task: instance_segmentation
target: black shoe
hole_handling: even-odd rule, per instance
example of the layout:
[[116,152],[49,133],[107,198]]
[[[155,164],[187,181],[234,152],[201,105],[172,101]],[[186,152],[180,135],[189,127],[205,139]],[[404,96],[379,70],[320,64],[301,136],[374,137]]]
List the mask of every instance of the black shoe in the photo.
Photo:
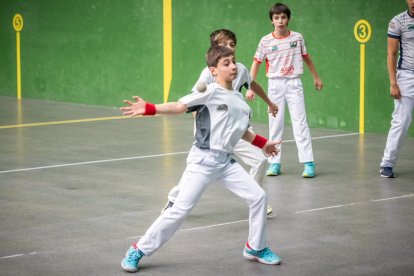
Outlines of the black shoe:
[[163,214],[167,209],[172,207],[174,204],[174,202],[170,201],[169,200],[161,211],[161,214]]
[[381,167],[380,173],[382,177],[387,178],[395,178],[395,175],[393,171],[392,167]]

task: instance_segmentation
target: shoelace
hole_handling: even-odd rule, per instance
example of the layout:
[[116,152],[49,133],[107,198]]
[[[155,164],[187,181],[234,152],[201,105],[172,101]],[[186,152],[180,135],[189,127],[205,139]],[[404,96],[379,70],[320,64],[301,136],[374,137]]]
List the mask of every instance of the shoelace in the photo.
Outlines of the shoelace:
[[140,255],[138,251],[137,250],[133,250],[131,249],[128,253],[127,259],[129,260],[127,261],[137,261],[135,260],[139,259]]
[[261,257],[268,256],[272,255],[272,254],[268,247],[264,248],[263,250],[259,251],[257,251],[258,255]]

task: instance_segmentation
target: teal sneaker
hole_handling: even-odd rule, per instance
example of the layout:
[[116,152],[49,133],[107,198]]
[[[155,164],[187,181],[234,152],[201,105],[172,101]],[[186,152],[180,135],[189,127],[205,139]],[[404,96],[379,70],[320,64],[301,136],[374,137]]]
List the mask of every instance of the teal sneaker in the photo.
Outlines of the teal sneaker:
[[126,257],[122,260],[121,265],[124,270],[128,272],[136,272],[138,269],[138,264],[140,260],[145,254],[141,251],[140,251],[137,246],[135,242],[134,244],[132,244],[128,251],[126,253]]
[[262,263],[267,264],[272,264],[277,265],[281,263],[281,258],[275,254],[267,247],[262,250],[258,251],[255,250],[250,247],[248,243],[246,243],[244,248],[243,255],[244,257],[250,260],[256,260]]
[[307,162],[305,163],[304,164],[304,170],[302,174],[303,177],[306,178],[312,178],[316,176],[315,171],[315,167],[314,162]]
[[281,174],[281,164],[279,163],[271,163],[267,171],[266,170],[266,175],[269,176],[276,176]]

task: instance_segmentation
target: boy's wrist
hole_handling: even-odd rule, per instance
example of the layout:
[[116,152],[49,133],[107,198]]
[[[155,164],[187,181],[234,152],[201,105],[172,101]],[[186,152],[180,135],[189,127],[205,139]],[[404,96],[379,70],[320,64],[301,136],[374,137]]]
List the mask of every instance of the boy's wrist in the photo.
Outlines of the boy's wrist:
[[156,109],[155,104],[149,103],[151,102],[146,102],[145,105],[145,111],[143,115],[146,116],[152,116],[156,114]]
[[262,149],[266,144],[268,140],[266,138],[256,134],[255,138],[254,139],[251,143],[253,145]]

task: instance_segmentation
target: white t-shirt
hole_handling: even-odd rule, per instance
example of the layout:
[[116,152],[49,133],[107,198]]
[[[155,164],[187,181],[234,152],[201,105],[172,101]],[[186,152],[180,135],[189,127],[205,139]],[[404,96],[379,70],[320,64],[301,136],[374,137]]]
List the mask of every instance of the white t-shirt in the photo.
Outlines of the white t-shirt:
[[388,37],[394,38],[400,40],[400,46],[399,57],[397,65],[397,69],[405,69],[414,70],[414,17],[409,15],[408,11],[406,11],[396,16],[390,21],[388,29]]
[[[250,85],[252,81],[249,71],[244,65],[240,63],[236,63],[237,68],[238,72],[237,77],[233,82],[233,89],[238,91],[241,92],[241,90],[244,86],[246,89],[250,89]],[[215,83],[216,81],[215,77],[211,74],[211,72],[207,66],[201,73],[199,78],[192,90],[192,91],[196,91],[196,85],[200,82],[204,82],[207,84]]]
[[290,31],[288,36],[281,38],[277,38],[271,33],[263,37],[260,41],[254,57],[255,60],[260,63],[266,60],[266,76],[269,78],[281,77],[288,78],[294,78],[303,74],[303,61],[302,56],[306,56],[307,52],[303,36],[299,33],[292,31]]
[[181,98],[179,101],[188,106],[188,112],[192,112],[196,111],[195,126],[195,140],[194,145],[201,149],[207,149],[230,153],[233,152],[233,148],[239,141],[249,126],[249,122],[251,113],[251,109],[245,101],[242,94],[234,90],[230,91],[215,83],[207,85],[207,89],[204,93],[194,92]]

